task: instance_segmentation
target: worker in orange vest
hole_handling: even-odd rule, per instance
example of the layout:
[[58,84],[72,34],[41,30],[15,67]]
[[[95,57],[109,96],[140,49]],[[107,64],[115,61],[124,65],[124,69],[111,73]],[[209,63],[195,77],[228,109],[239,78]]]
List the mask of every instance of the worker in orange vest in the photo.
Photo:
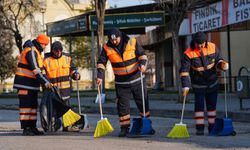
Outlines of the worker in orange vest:
[[43,68],[43,60],[42,55],[43,49],[47,46],[49,42],[49,38],[44,34],[40,34],[37,38],[32,41],[28,41],[24,44],[24,48],[20,55],[19,59],[16,74],[15,72],[14,86],[18,91],[18,96],[20,104],[19,103],[20,113],[20,117],[21,127],[23,130],[23,136],[43,135],[43,132],[39,131],[36,127],[37,117],[37,110],[38,102],[37,100],[38,96],[38,92],[40,89],[40,84],[47,88],[51,88],[53,86],[48,79]]
[[227,62],[222,58],[221,51],[217,48],[215,44],[211,42],[208,42],[205,33],[201,32],[194,33],[189,49],[188,47],[184,53],[184,56],[181,63],[180,75],[183,89],[183,96],[186,96],[188,93],[190,88],[192,87],[195,97],[195,109],[196,131],[196,135],[204,135],[204,127],[205,129],[204,120],[205,117],[204,112],[204,103],[206,103],[207,110],[208,126],[209,133],[213,128],[215,123],[216,113],[216,107],[218,91],[219,85],[217,71],[220,70],[224,71],[228,70],[229,66]]
[[135,38],[131,38],[116,28],[111,28],[108,33],[108,42],[104,46],[99,57],[97,64],[97,78],[96,82],[99,86],[102,82],[105,74],[106,65],[108,60],[110,60],[115,76],[115,84],[117,99],[118,99],[117,104],[117,108],[119,117],[120,125],[121,130],[118,136],[120,137],[124,137],[128,135],[130,126],[130,100],[132,95],[140,112],[141,116],[143,116],[142,94],[141,83],[141,78],[143,78],[145,103],[145,118],[150,116],[149,106],[147,96],[147,92],[145,84],[146,83],[145,76],[140,76],[141,72],[145,72],[148,60],[143,48],[140,45]]

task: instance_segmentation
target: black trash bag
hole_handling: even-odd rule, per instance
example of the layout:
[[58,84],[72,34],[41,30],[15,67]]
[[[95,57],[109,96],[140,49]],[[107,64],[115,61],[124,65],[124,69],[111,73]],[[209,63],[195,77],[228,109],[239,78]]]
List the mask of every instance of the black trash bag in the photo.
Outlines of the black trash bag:
[[62,125],[62,123],[60,119],[70,108],[65,104],[64,104],[62,99],[60,93],[59,89],[56,87],[51,88],[53,89],[45,89],[43,93],[42,99],[40,105],[40,111],[41,125],[45,132],[56,132]]

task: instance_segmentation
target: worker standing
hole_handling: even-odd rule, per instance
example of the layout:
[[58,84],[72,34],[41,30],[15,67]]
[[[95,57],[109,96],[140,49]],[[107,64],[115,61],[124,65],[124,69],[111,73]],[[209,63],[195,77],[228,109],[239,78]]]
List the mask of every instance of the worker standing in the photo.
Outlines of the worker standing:
[[[147,57],[143,49],[136,40],[135,38],[131,38],[126,35],[116,28],[111,28],[108,33],[108,40],[106,44],[104,44],[103,50],[102,50],[97,63],[97,77],[96,82],[99,87],[102,83],[105,73],[106,65],[108,60],[110,60],[115,76],[115,84],[117,99],[118,99],[117,104],[117,108],[119,117],[120,125],[121,130],[118,137],[125,137],[129,133],[130,123],[130,100],[132,95],[140,112],[141,116],[143,116],[143,111],[141,85],[141,78],[140,73],[146,71]],[[150,117],[149,107],[146,88],[145,83],[145,77],[143,74],[142,78],[144,79],[144,87],[145,107],[146,117]]]
[[43,132],[39,131],[36,127],[37,117],[37,110],[38,102],[37,100],[38,96],[38,92],[40,89],[40,84],[47,88],[51,88],[52,86],[50,82],[47,78],[44,71],[43,66],[43,59],[41,54],[43,50],[49,43],[49,39],[45,34],[40,34],[37,38],[32,41],[27,41],[23,47],[24,47],[23,51],[21,52],[20,57],[15,75],[14,84],[14,88],[18,89],[18,93],[20,114],[21,129],[22,127],[24,136],[43,135]]
[[196,131],[196,135],[204,135],[204,127],[205,129],[204,120],[204,102],[206,103],[208,123],[208,133],[213,129],[215,123],[217,98],[219,85],[218,76],[217,74],[219,69],[220,70],[224,71],[228,70],[229,66],[227,62],[223,60],[221,52],[214,43],[208,42],[205,33],[201,32],[198,32],[193,35],[191,43],[189,49],[188,47],[184,53],[184,56],[181,63],[180,75],[183,89],[183,96],[186,96],[188,93],[191,86],[195,96],[195,108]]

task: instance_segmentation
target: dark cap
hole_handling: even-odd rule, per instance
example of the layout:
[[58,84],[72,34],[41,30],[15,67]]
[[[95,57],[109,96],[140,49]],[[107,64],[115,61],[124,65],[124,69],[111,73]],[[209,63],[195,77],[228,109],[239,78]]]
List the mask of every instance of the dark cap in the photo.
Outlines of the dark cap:
[[119,29],[117,28],[111,28],[108,32],[108,38],[111,39],[115,39],[119,37],[121,37],[122,34],[121,33]]
[[61,42],[57,41],[56,41],[52,43],[52,50],[58,51],[62,51],[63,49]]
[[198,44],[201,44],[207,41],[207,38],[205,33],[203,32],[198,32],[194,34],[192,39],[193,39],[194,42]]

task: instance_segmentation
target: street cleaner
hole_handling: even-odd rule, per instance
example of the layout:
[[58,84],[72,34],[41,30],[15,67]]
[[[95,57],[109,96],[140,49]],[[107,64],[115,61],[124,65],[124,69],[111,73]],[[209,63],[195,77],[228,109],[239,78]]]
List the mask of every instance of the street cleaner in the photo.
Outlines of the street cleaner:
[[[96,82],[98,86],[101,86],[104,78],[107,61],[110,60],[113,70],[115,77],[115,81],[116,95],[118,100],[117,103],[117,107],[119,118],[120,126],[121,130],[118,136],[123,138],[129,134],[130,124],[130,99],[133,97],[140,112],[140,115],[143,116],[142,92],[141,79],[141,72],[144,73],[146,70],[147,61],[147,57],[145,54],[144,50],[136,40],[135,38],[129,38],[126,34],[121,32],[118,28],[111,28],[108,33],[108,41],[104,46],[99,57],[97,64],[97,77]],[[142,77],[144,80],[143,85],[144,83],[145,110],[146,117],[150,117],[149,105],[147,97],[147,90],[145,84],[145,76],[143,75]]]
[[218,74],[217,74],[219,70],[226,71],[229,67],[228,63],[222,58],[221,51],[217,48],[215,44],[211,42],[208,42],[205,33],[201,32],[198,32],[193,35],[191,43],[189,49],[188,47],[184,53],[183,58],[181,62],[180,76],[182,84],[183,90],[183,96],[186,96],[188,93],[190,88],[192,87],[195,97],[195,106],[194,108],[195,114],[194,114],[196,122],[196,135],[204,135],[204,127],[205,129],[204,120],[205,116],[204,115],[204,103],[206,103],[208,123],[208,132],[210,133],[213,128],[215,123],[216,113],[216,108],[218,91],[219,87]]
[[[71,79],[78,80],[80,79],[80,74],[76,72],[76,68],[72,61],[70,54],[63,52],[63,47],[61,43],[62,42],[56,41],[52,43],[51,50],[50,52],[45,54],[45,57],[43,62],[46,73],[48,77],[53,85],[53,86],[57,86],[59,88],[62,99],[63,100],[65,104],[69,104],[68,102],[70,99],[71,90],[70,81]],[[71,126],[69,127],[65,127],[64,126],[63,131],[79,131],[79,127],[78,129],[77,126]]]
[[21,127],[23,130],[23,136],[43,135],[43,132],[39,131],[36,127],[37,117],[37,112],[38,100],[37,102],[38,95],[38,91],[40,91],[40,84],[47,88],[51,88],[53,86],[48,79],[43,68],[43,62],[42,53],[44,49],[49,43],[49,39],[45,34],[40,34],[37,38],[32,41],[29,40],[25,42],[23,51],[21,52],[17,68],[15,75],[14,84],[14,88],[18,89],[19,107],[19,111]]

